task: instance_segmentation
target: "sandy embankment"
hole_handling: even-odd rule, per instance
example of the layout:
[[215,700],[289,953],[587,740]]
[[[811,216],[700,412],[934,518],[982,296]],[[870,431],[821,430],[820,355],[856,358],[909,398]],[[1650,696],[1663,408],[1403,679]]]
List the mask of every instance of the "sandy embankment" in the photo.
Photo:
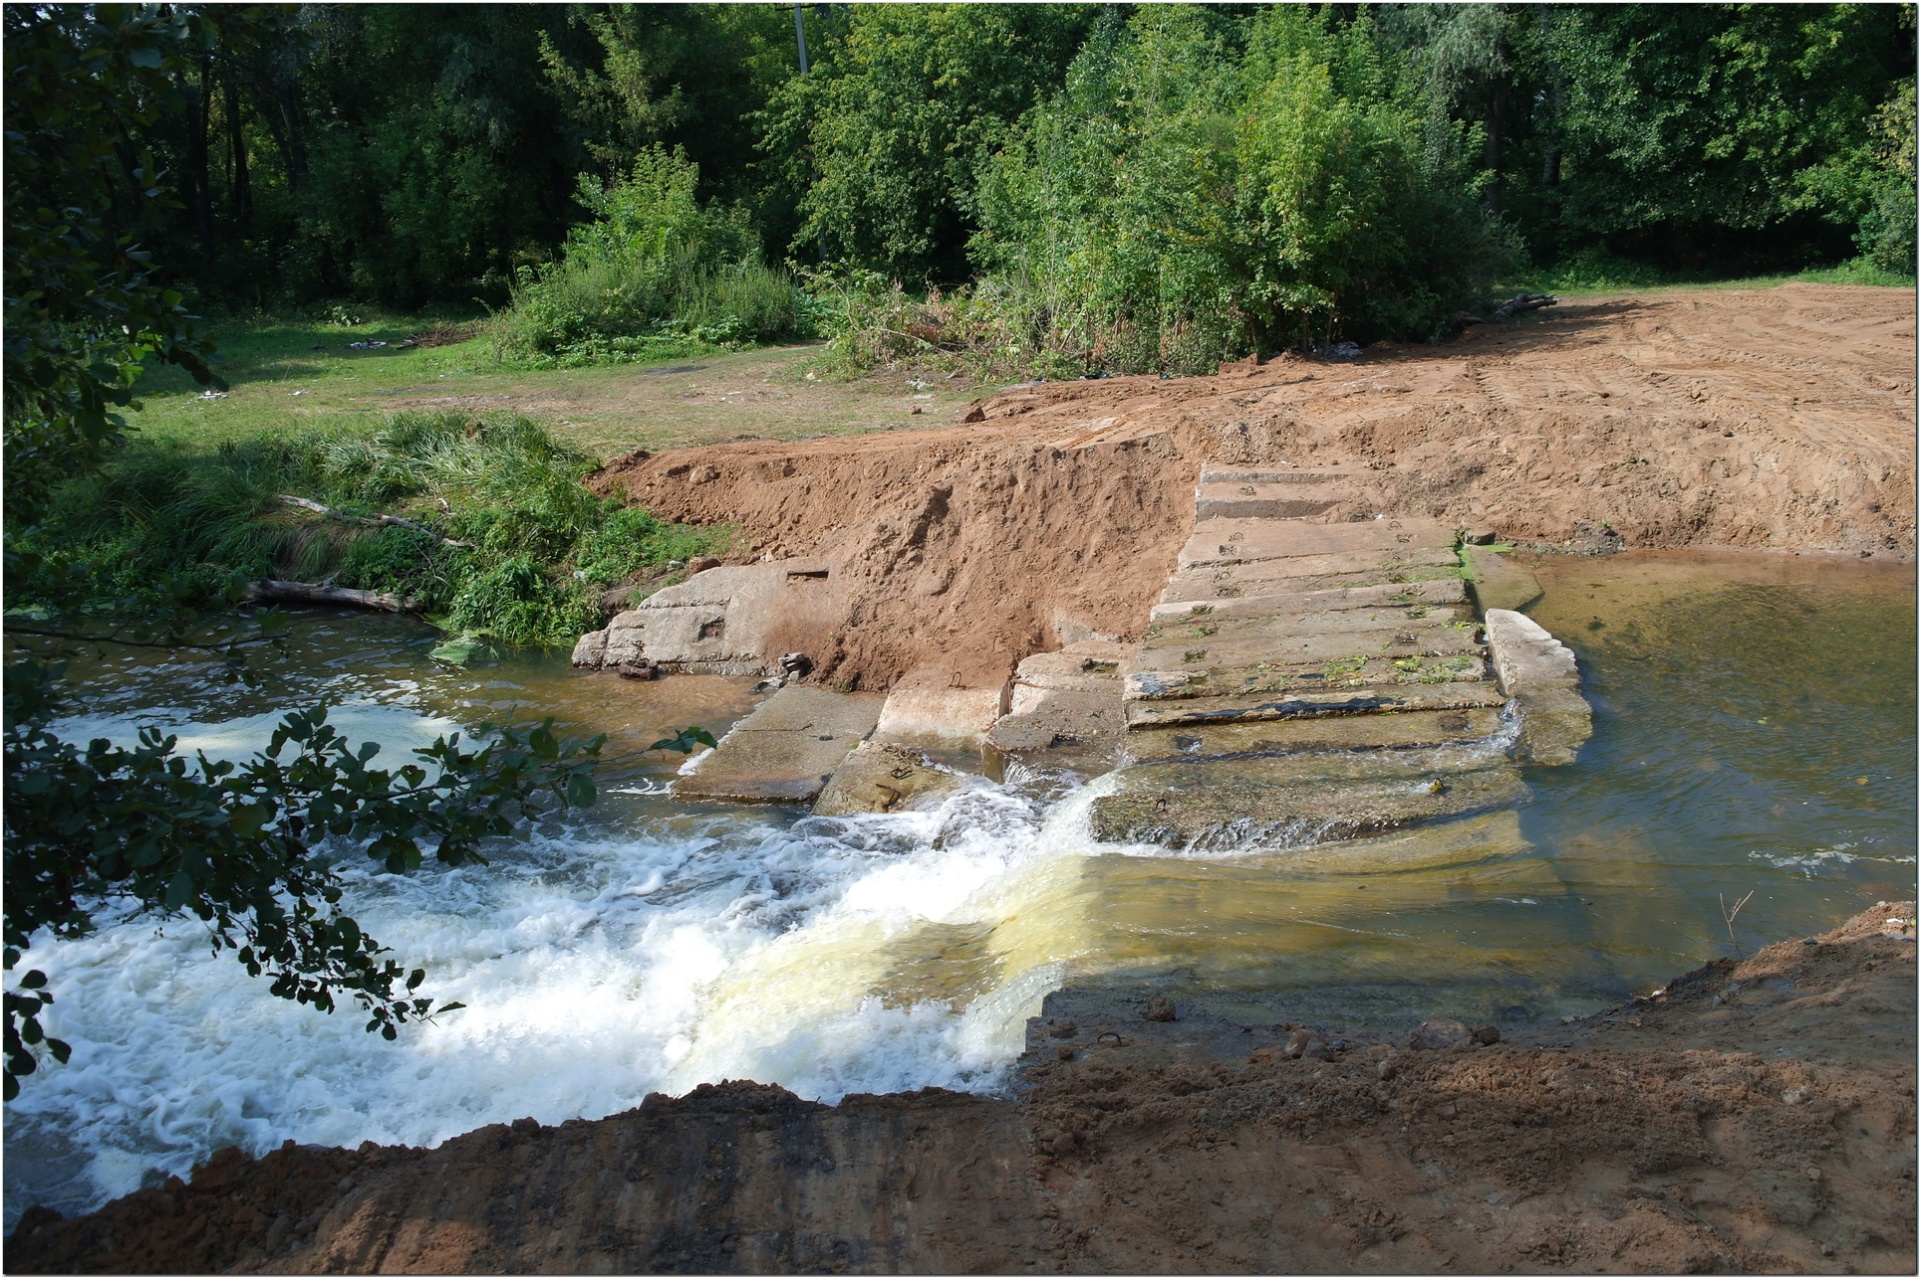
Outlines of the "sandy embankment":
[[1387,512],[1457,520],[1520,542],[1559,545],[1610,526],[1629,547],[1727,547],[1911,559],[1915,550],[1915,299],[1897,290],[1794,285],[1764,291],[1671,293],[1648,300],[1565,303],[1540,322],[1480,328],[1445,346],[1370,351],[1354,362],[1282,359],[1245,374],[1166,381],[1139,377],[1016,388],[977,405],[982,420],[940,428],[796,442],[747,442],[621,459],[593,481],[674,519],[741,526],[741,559],[769,556],[835,559],[853,606],[843,626],[808,639],[820,682],[883,689],[918,666],[954,686],[997,686],[1021,657],[1089,632],[1134,639],[1192,524],[1192,488],[1201,465],[1351,464],[1362,472],[1332,519]]
[[1695,971],[1648,1000],[1512,1041],[1424,1050],[1355,1041],[1327,1060],[1287,1057],[1284,1028],[1135,1022],[1121,1035],[1036,1036],[1022,1101],[943,1093],[851,1097],[829,1108],[756,1083],[727,1083],[592,1123],[491,1125],[434,1149],[289,1147],[255,1162],[229,1150],[183,1182],[140,1192],[73,1222],[30,1213],[6,1246],[9,1272],[1483,1272],[1912,1272],[1915,1262],[1915,951],[1911,902],[1873,909],[1814,941],[1791,941]]

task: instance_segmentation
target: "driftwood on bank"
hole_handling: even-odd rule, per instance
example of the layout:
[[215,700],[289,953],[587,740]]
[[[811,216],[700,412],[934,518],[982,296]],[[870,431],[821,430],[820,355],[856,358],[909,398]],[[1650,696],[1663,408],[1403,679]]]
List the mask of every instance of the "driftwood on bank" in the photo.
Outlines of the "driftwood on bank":
[[1506,322],[1518,314],[1558,304],[1558,298],[1551,295],[1520,293],[1505,302],[1484,317],[1465,311],[1454,312],[1448,319],[1458,328],[1494,322]]
[[248,583],[245,596],[253,601],[311,603],[343,605],[395,612],[418,611],[419,602],[416,598],[399,596],[391,593],[267,579]]
[[464,549],[473,549],[473,544],[448,538],[421,524],[398,516],[383,514],[371,516],[355,515],[340,511],[313,500],[291,495],[281,494],[278,499],[284,504],[308,510],[335,520],[372,526],[398,526],[428,533],[447,546]]

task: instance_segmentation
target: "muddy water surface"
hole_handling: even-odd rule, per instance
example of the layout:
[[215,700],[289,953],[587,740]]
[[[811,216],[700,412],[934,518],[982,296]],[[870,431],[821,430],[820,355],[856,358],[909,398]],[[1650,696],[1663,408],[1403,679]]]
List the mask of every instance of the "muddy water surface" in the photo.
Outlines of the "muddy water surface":
[[[210,754],[241,754],[262,742],[281,709],[327,696],[348,735],[382,741],[389,756],[479,721],[553,714],[568,728],[610,734],[599,806],[494,854],[492,866],[398,877],[369,872],[346,849],[353,912],[404,958],[431,968],[430,993],[469,1006],[385,1045],[348,1013],[328,1018],[270,999],[192,925],[131,919],[88,940],[34,949],[61,997],[51,1030],[74,1044],[74,1062],[34,1077],[6,1122],[6,1220],[34,1201],[82,1209],[234,1143],[258,1152],[285,1141],[430,1144],[491,1121],[602,1116],[709,1079],[751,1077],[820,1097],[930,1085],[993,1090],[1020,1047],[1023,1020],[1056,985],[1168,988],[1190,1004],[1248,1015],[1390,1029],[1429,1013],[1537,1024],[1599,1006],[1711,957],[1824,926],[1914,889],[1914,595],[1911,571],[1778,558],[1639,555],[1535,562],[1548,594],[1530,611],[1580,653],[1596,708],[1595,735],[1575,767],[1530,771],[1530,802],[1431,839],[1378,843],[1362,862],[1289,846],[1181,856],[1091,845],[1084,815],[1093,787],[1063,776],[982,777],[938,812],[835,820],[779,809],[688,808],[662,793],[681,761],[644,748],[690,722],[721,731],[756,702],[751,680],[685,677],[649,684],[573,674],[559,657],[508,657],[453,671],[427,658],[436,636],[403,620],[315,613],[298,619],[292,653],[260,692],[218,686],[197,663],[117,660],[77,668],[87,693],[67,732],[127,738],[151,721]],[[1751,893],[1729,939],[1721,907]]]

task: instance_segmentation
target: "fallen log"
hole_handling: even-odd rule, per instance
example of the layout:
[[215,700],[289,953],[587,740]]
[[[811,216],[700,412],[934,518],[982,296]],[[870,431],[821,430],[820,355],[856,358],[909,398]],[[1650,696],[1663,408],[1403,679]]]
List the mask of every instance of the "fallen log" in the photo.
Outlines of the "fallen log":
[[421,524],[398,516],[383,514],[368,516],[355,515],[340,511],[313,500],[283,493],[278,499],[284,504],[308,510],[335,520],[372,526],[399,526],[427,533],[447,546],[464,549],[474,549],[473,544],[448,538]]
[[394,612],[418,611],[420,601],[413,597],[403,597],[390,593],[268,579],[248,583],[244,596],[251,601],[316,603],[359,607]]
[[1495,321],[1508,319],[1517,314],[1558,304],[1558,298],[1544,294],[1522,294],[1516,295],[1495,310],[1492,317]]

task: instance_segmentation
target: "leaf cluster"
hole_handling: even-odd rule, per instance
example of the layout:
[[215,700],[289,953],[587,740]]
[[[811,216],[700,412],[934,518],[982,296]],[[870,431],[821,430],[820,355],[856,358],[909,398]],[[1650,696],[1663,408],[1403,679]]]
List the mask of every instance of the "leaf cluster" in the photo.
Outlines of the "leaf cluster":
[[[603,739],[560,740],[550,725],[506,729],[477,749],[462,748],[458,733],[415,751],[416,759],[390,769],[376,765],[377,743],[352,746],[327,723],[325,706],[286,715],[264,752],[243,763],[178,756],[176,738],[145,728],[133,750],[96,740],[81,748],[51,732],[61,668],[27,661],[10,668],[5,691],[5,968],[12,972],[39,935],[61,940],[91,933],[103,912],[127,903],[140,911],[199,920],[214,951],[228,951],[276,996],[329,1012],[347,998],[368,1014],[367,1028],[392,1040],[401,1024],[450,1009],[416,993],[425,972],[405,969],[343,910],[338,858],[356,847],[389,874],[416,870],[429,855],[445,867],[484,862],[482,847],[539,811],[590,805],[596,798],[591,772]],[[35,1068],[38,1045],[66,1060],[67,1046],[46,1038],[38,1016],[50,999],[44,972],[25,972],[6,996],[6,1096]]]

